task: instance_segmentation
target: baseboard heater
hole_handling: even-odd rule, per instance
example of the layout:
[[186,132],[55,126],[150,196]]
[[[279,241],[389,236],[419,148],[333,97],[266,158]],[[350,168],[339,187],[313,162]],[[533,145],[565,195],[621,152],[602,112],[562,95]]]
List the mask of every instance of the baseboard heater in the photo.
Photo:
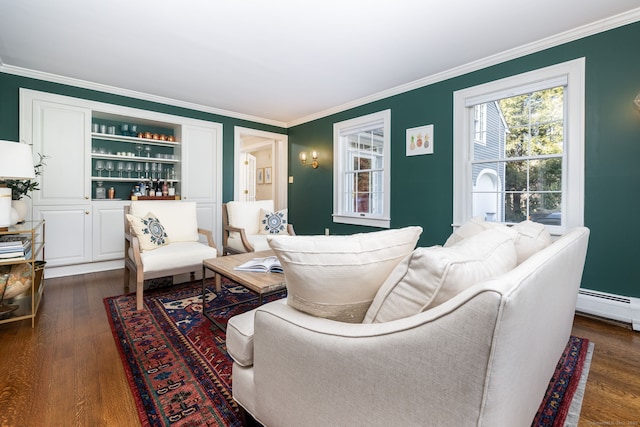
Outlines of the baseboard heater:
[[576,311],[587,314],[626,323],[630,323],[634,331],[640,331],[640,298],[627,297],[618,295],[585,289],[579,289]]

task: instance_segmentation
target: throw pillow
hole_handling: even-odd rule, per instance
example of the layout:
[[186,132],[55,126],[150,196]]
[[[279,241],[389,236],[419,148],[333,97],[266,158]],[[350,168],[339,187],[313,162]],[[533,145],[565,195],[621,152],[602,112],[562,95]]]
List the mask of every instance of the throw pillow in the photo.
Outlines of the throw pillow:
[[515,241],[516,250],[518,255],[518,265],[535,253],[549,246],[552,242],[551,236],[544,224],[534,222],[527,220],[514,225],[511,229],[517,232],[517,237]]
[[126,216],[133,231],[138,239],[141,251],[147,251],[156,249],[169,243],[169,239],[163,226],[158,219],[153,213],[149,212],[143,217],[139,217],[128,213]]
[[449,247],[467,238],[482,232],[488,229],[496,227],[506,227],[502,223],[490,222],[485,221],[484,217],[479,216],[473,218],[462,225],[452,233],[443,246],[445,247]]
[[513,237],[499,230],[491,229],[465,239],[449,248],[438,246],[418,248],[397,266],[380,288],[367,312],[363,323],[380,323],[404,318],[438,306],[474,284],[505,273],[516,266],[517,257]]
[[414,226],[397,229],[343,236],[281,236],[267,238],[270,246],[275,252],[283,266],[288,293],[287,302],[291,307],[315,316],[346,322],[361,322],[378,289],[394,268],[413,250],[422,231],[421,227]]
[[521,222],[510,227],[501,223],[487,222],[481,217],[474,217],[456,230],[448,239],[445,243],[443,247],[450,247],[470,237],[489,229],[497,229],[512,236],[514,240],[519,264],[538,251],[548,246],[552,243],[552,238],[545,225],[527,220]]
[[259,234],[278,235],[287,235],[287,216],[288,210],[284,209],[276,212],[273,212],[260,208]]

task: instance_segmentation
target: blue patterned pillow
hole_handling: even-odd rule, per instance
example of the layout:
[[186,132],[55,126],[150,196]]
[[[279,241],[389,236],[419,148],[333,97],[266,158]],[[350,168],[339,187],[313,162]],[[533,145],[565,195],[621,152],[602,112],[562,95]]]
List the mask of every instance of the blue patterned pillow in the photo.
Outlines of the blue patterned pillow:
[[169,243],[169,240],[166,232],[163,226],[158,219],[153,213],[149,212],[143,217],[138,217],[127,213],[127,218],[132,229],[139,241],[141,251],[144,251],[156,249]]
[[288,221],[287,220],[287,208],[276,212],[271,212],[261,208],[260,215],[259,234],[278,235],[288,235],[287,228]]

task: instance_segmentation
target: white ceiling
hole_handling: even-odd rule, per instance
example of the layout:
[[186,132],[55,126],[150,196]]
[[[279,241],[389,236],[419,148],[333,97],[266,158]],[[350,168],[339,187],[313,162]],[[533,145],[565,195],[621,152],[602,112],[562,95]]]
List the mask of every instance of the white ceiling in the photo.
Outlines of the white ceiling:
[[99,84],[109,91],[112,87],[196,105],[262,119],[266,122],[288,125],[382,92],[394,90],[434,76],[562,34],[569,39],[574,28],[587,26],[594,32],[608,24],[625,22],[619,14],[633,10],[624,19],[640,20],[639,0],[608,0],[604,1],[560,0],[517,1],[511,0],[453,0],[441,1],[409,0],[238,0],[232,1],[210,0],[0,0],[0,70],[17,74],[29,72],[48,73],[53,80],[60,76],[79,80],[88,85]]

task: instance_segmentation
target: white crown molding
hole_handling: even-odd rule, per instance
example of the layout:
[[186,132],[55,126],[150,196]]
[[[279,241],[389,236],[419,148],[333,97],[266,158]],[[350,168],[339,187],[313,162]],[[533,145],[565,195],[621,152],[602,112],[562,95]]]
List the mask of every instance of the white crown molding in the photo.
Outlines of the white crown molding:
[[125,96],[234,118],[285,128],[295,126],[363,105],[449,79],[533,53],[632,23],[640,20],[640,7],[627,12],[598,21],[528,44],[512,49],[429,76],[336,106],[331,108],[287,122],[278,121],[225,110],[207,106],[125,89],[78,79],[3,64],[0,57],[0,72],[73,86],[107,93]]
[[429,76],[370,95],[335,107],[288,122],[286,126],[288,128],[370,103],[459,76],[517,58],[576,40],[626,25],[640,20],[640,7],[627,12],[598,21],[534,42],[512,49]]
[[3,64],[0,59],[0,72],[25,77],[78,87],[95,91],[118,95],[184,108],[245,120],[286,128],[286,123],[279,121],[262,118],[203,105],[178,100],[136,91],[121,88],[92,82],[34,70]]

